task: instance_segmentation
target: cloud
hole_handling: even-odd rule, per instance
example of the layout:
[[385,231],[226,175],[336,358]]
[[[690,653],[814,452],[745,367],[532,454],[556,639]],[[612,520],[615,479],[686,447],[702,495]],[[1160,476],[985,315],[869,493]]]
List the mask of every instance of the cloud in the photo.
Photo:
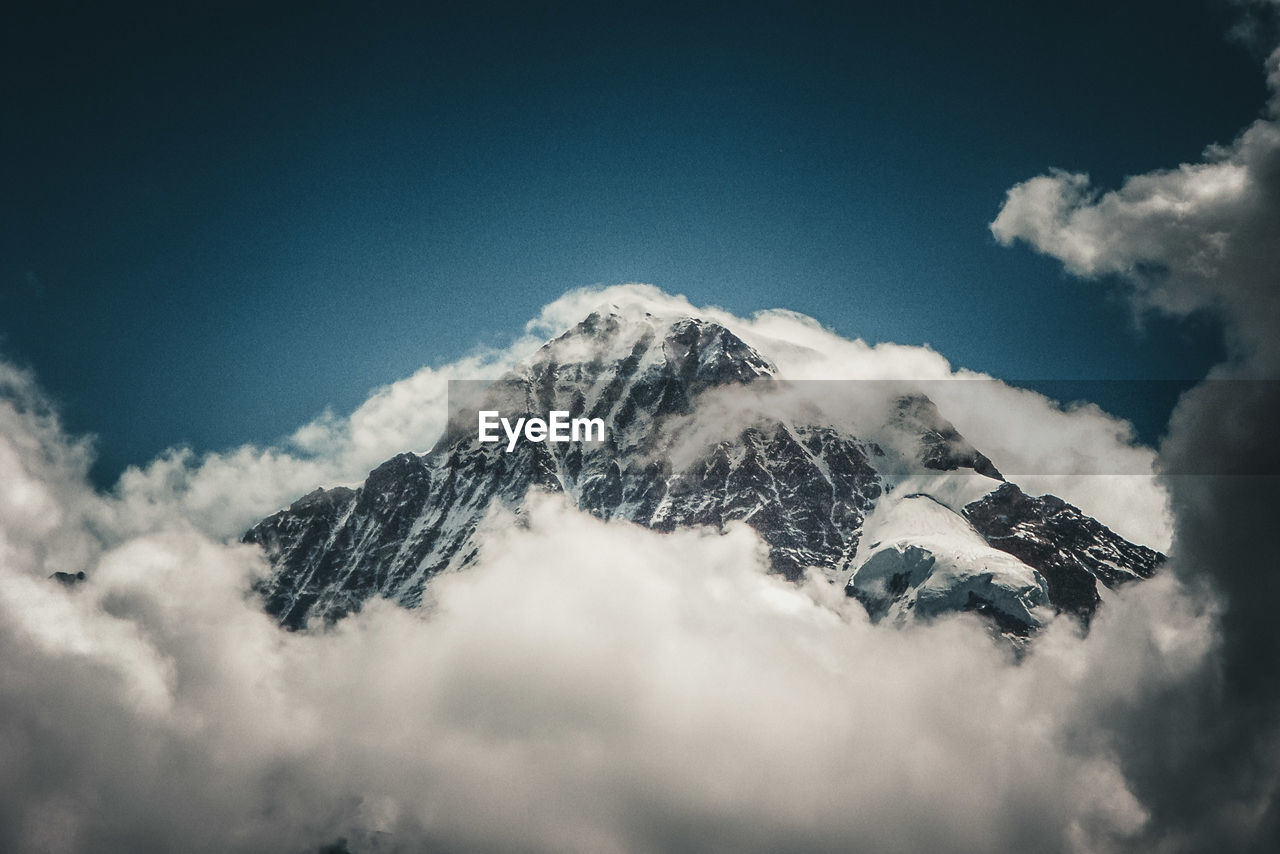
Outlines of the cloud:
[[[1155,731],[1178,732],[1178,738],[1148,739],[1130,755],[1129,772],[1162,824],[1180,829],[1184,845],[1192,850],[1276,850],[1280,845],[1280,730],[1280,690],[1274,678],[1280,663],[1280,633],[1275,629],[1280,597],[1272,546],[1280,456],[1272,433],[1280,419],[1280,120],[1280,53],[1277,49],[1265,62],[1271,97],[1262,115],[1229,144],[1209,146],[1201,161],[1130,177],[1117,190],[1098,191],[1083,174],[1052,171],[1012,187],[991,231],[1005,245],[1020,241],[1058,260],[1075,276],[1123,283],[1137,311],[1156,310],[1179,316],[1206,310],[1221,321],[1231,344],[1230,358],[1178,401],[1158,464],[1167,472],[1209,472],[1203,475],[1173,474],[1167,478],[1176,530],[1171,566],[1206,602],[1221,597],[1222,655],[1151,711]],[[1257,3],[1254,9],[1276,11],[1276,5]]]
[[1273,365],[1278,359],[1274,321],[1280,311],[1280,288],[1276,287],[1276,270],[1280,270],[1280,99],[1280,54],[1278,50],[1266,60],[1272,96],[1264,114],[1229,144],[1209,146],[1202,161],[1129,177],[1119,189],[1103,192],[1093,188],[1087,175],[1055,170],[1012,187],[990,230],[1004,246],[1020,241],[1062,262],[1068,273],[1089,278],[1115,276],[1127,282],[1136,305],[1181,315],[1207,309],[1227,319],[1237,357],[1245,360],[1255,354]]
[[[1210,625],[1169,577],[1142,585],[1113,601],[1084,639],[1067,622],[1051,627],[1020,666],[966,616],[902,630],[871,626],[862,608],[820,580],[793,586],[767,573],[764,546],[748,527],[663,533],[593,519],[550,496],[532,502],[522,523],[496,516],[476,567],[437,580],[426,612],[410,612],[379,602],[327,633],[280,632],[245,591],[248,580],[265,569],[256,550],[213,540],[189,525],[130,537],[85,556],[89,583],[65,589],[16,562],[0,564],[0,849],[19,851],[302,851],[343,837],[353,850],[547,851],[768,850],[854,851],[1127,850],[1151,822],[1116,756],[1129,711],[1196,671],[1214,641]],[[93,505],[113,502],[88,489],[76,447],[45,417],[28,413],[7,424],[6,441],[56,463],[43,470],[32,508],[61,510],[59,526],[22,534],[24,517],[0,517],[0,534],[30,555],[75,531],[92,540]]]
[[[643,286],[571,293],[551,306],[513,349],[423,371],[381,390],[349,417],[325,416],[277,445],[202,456],[179,450],[130,473],[106,496],[87,485],[90,445],[65,433],[29,376],[4,368],[0,423],[0,850],[45,852],[306,851],[344,837],[350,850],[551,851],[755,850],[848,851],[1128,850],[1167,839],[1129,754],[1150,725],[1150,710],[1206,669],[1216,644],[1212,614],[1170,576],[1135,586],[1108,603],[1084,638],[1069,621],[1051,625],[1019,664],[967,615],[900,629],[870,626],[862,607],[822,581],[793,586],[767,573],[764,545],[749,528],[664,534],[586,516],[550,497],[532,502],[523,521],[495,516],[476,567],[434,581],[425,610],[410,613],[378,600],[328,633],[282,633],[247,590],[266,569],[258,550],[231,542],[248,520],[327,480],[360,480],[366,467],[405,447],[427,447],[441,426],[446,377],[490,375],[602,301],[635,297],[655,309],[707,314],[730,324],[801,378],[932,378],[957,392],[943,407],[985,449],[1033,463],[1048,454],[963,394],[964,376],[931,350],[845,340],[800,315],[774,311],[743,320]],[[1132,453],[1149,467],[1152,453],[1133,446],[1123,424],[1092,409],[1063,409],[1037,395],[981,381],[1018,418],[1102,463]],[[69,589],[46,578],[51,571],[85,571],[89,580]]]
[[501,374],[543,342],[526,336],[504,350],[479,352],[440,368],[425,367],[406,378],[378,389],[358,408],[346,417],[327,413],[305,425],[280,442],[266,446],[246,445],[223,452],[198,454],[187,448],[173,448],[144,466],[127,468],[113,489],[118,499],[115,528],[133,533],[164,528],[180,520],[216,537],[235,537],[258,520],[319,486],[351,485],[361,483],[372,468],[399,452],[428,450],[444,429],[449,380],[493,378]]

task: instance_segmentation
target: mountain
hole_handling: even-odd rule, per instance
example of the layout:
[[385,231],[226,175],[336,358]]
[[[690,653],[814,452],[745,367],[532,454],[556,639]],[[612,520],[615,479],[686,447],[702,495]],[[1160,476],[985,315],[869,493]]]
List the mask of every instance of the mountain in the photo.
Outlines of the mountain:
[[[840,389],[787,382],[769,359],[722,325],[695,317],[656,315],[641,308],[615,306],[594,312],[498,381],[478,388],[459,387],[445,434],[426,455],[402,453],[374,469],[360,488],[318,489],[248,530],[243,541],[263,546],[274,572],[260,587],[266,609],[288,627],[301,628],[312,618],[336,620],[378,595],[414,608],[432,575],[464,568],[475,559],[483,534],[481,524],[496,504],[517,510],[532,489],[564,493],[576,507],[604,519],[622,519],[660,531],[744,521],[768,543],[773,570],[794,581],[814,567],[863,603],[875,619],[907,620],[961,609],[985,614],[1006,635],[1027,636],[1060,611],[1087,621],[1101,602],[1097,585],[1112,587],[1153,574],[1163,556],[1129,542],[1057,497],[1028,497],[965,439],[924,394],[895,387],[877,388],[858,429],[824,411],[824,398],[840,397]],[[559,411],[604,423],[604,441],[559,442],[479,442],[476,414],[491,409],[511,420]]]

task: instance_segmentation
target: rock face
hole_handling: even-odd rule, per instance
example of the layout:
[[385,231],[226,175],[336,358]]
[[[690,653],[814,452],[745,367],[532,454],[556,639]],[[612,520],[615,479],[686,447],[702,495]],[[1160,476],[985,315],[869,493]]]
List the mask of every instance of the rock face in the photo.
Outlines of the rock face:
[[[1113,585],[1152,574],[1162,557],[1123,539],[1052,495],[1033,499],[1002,479],[992,462],[971,446],[922,394],[903,394],[889,404],[882,437],[861,438],[800,405],[772,406],[774,393],[790,388],[770,361],[722,325],[691,317],[656,317],[639,309],[598,311],[543,347],[525,365],[485,389],[476,403],[456,417],[427,455],[402,454],[377,467],[360,488],[317,490],[253,527],[243,540],[262,545],[275,570],[261,588],[267,610],[292,629],[314,618],[334,621],[376,595],[416,607],[431,576],[468,565],[479,549],[478,527],[496,504],[517,510],[533,488],[564,493],[574,505],[603,519],[622,519],[658,530],[744,521],[768,543],[773,570],[794,581],[815,567],[863,601],[873,616],[907,620],[953,610],[978,610],[1010,634],[1028,634],[1056,610],[1087,618],[1098,605],[1097,583]],[[601,442],[504,444],[477,441],[475,409],[497,409],[504,417],[545,416],[554,409],[605,421],[605,439]],[[923,496],[931,507],[886,494],[895,487],[889,446],[904,448],[918,470],[980,480],[982,497],[960,508]],[[864,529],[885,532],[866,545]]]
[[1098,581],[1109,587],[1154,575],[1164,557],[1154,550],[1127,541],[1075,507],[1052,495],[1029,497],[1013,484],[1007,483],[964,508],[964,516],[992,547],[1012,555],[1041,574],[1045,580],[1049,598],[1058,610],[1073,614],[1087,621],[1099,604]]

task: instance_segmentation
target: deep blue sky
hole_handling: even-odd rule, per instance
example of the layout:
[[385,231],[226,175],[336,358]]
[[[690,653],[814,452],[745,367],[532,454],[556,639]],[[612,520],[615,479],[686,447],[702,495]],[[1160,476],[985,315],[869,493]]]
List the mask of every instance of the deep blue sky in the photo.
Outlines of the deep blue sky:
[[111,10],[7,3],[2,54],[6,128],[0,139],[0,355],[32,367],[75,429],[99,434],[101,481],[179,441],[206,450],[279,437],[328,406],[346,412],[375,387],[484,343],[507,341],[539,307],[572,286],[638,280],[740,312],[779,306],[811,314],[846,335],[932,345],[956,363],[1009,378],[1196,378],[1218,354],[1214,324],[1153,320],[1138,334],[1122,301],[1064,276],[1053,261],[996,246],[987,229],[1008,187],[1051,166],[1090,171],[1101,182],[1194,158],[1209,141],[1227,141],[1257,114],[1266,96],[1257,55],[1225,38],[1237,12],[1224,2],[830,4],[535,4],[422,6],[411,12],[368,4],[201,4],[198,12],[116,3]]

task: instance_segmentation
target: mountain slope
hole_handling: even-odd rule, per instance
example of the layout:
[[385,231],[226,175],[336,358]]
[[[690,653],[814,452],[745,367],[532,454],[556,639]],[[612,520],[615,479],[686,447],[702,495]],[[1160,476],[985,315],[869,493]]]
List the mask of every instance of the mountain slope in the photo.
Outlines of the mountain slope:
[[[267,610],[289,627],[301,627],[312,617],[335,620],[376,595],[415,607],[430,577],[471,563],[480,544],[477,529],[495,504],[517,509],[532,488],[564,493],[574,505],[601,518],[625,520],[659,530],[745,521],[768,543],[773,569],[791,580],[813,567],[842,583],[877,616],[931,616],[954,609],[988,613],[1004,631],[1027,635],[1058,609],[1087,619],[1098,603],[1097,588],[1151,575],[1160,560],[1157,554],[1125,541],[1079,511],[1051,497],[1028,499],[960,435],[926,396],[911,393],[894,396],[874,437],[860,437],[801,403],[771,361],[718,323],[616,307],[596,312],[542,348],[520,368],[480,391],[454,413],[442,439],[425,455],[401,454],[375,469],[359,489],[318,490],[252,528],[243,539],[263,546],[275,572],[262,588]],[[520,442],[508,453],[504,444],[477,441],[476,410],[492,409],[511,419],[559,410],[605,422],[605,440],[564,444]],[[902,511],[911,501],[887,498],[905,461],[911,469],[979,480],[981,497],[962,508],[935,501],[925,516]],[[898,507],[893,537],[863,548],[864,526],[877,513],[876,530],[888,524],[888,507]]]

